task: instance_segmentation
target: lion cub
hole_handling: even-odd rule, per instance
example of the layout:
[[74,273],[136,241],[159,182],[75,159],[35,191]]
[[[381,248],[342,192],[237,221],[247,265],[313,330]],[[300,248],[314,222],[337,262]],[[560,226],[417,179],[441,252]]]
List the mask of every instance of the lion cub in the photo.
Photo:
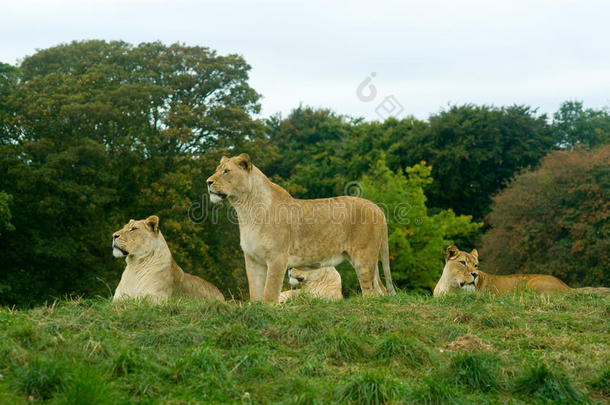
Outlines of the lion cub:
[[518,288],[528,288],[543,293],[565,292],[572,289],[559,279],[551,275],[533,274],[495,275],[488,274],[478,269],[478,253],[476,248],[469,253],[460,250],[453,245],[446,249],[446,263],[441,277],[434,290],[434,296],[454,293],[460,289],[472,291],[482,291],[502,294]]
[[288,290],[280,293],[279,302],[283,303],[292,297],[303,292],[308,293],[315,297],[333,300],[338,300],[343,299],[341,285],[341,277],[335,267],[325,267],[315,270],[305,271],[294,268],[288,271],[289,281],[292,286],[296,286],[300,284],[303,288],[296,290]]
[[148,297],[157,302],[175,296],[210,299],[224,301],[224,296],[215,286],[199,277],[186,273],[177,265],[159,228],[159,217],[151,216],[144,220],[132,220],[121,229],[113,234],[113,255],[118,258],[126,257],[126,266],[114,295],[113,302],[126,298]]

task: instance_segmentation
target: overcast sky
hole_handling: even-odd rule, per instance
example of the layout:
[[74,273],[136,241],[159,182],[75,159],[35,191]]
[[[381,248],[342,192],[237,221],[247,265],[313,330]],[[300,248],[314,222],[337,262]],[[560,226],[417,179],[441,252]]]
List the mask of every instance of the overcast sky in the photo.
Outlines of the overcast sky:
[[527,104],[549,113],[554,112],[562,101],[569,99],[583,100],[588,107],[598,108],[610,105],[610,1],[517,0],[505,1],[332,1],[280,1],[114,0],[2,0],[0,7],[0,61],[13,64],[36,50],[71,41],[87,39],[124,40],[134,44],[157,40],[207,46],[223,54],[240,53],[252,67],[250,84],[262,95],[263,116],[280,112],[284,115],[300,104],[330,108],[339,113],[373,120],[390,115],[425,118],[450,104],[472,103],[502,105]]

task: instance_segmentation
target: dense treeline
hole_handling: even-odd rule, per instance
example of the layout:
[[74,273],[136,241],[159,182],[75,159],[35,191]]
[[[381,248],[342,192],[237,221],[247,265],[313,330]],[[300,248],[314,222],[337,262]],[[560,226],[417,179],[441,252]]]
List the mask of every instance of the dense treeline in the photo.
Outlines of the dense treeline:
[[[249,65],[238,55],[220,56],[208,48],[145,43],[135,46],[122,42],[86,41],[46,49],[24,59],[18,68],[0,63],[0,304],[28,305],[65,294],[106,294],[117,285],[123,264],[110,256],[110,235],[131,218],[142,218],[154,213],[161,217],[163,231],[181,267],[216,283],[226,295],[248,296],[235,216],[227,204],[211,207],[203,183],[222,155],[247,151],[260,169],[299,198],[324,197],[348,193],[366,196],[383,206],[389,219],[392,269],[399,287],[431,289],[442,267],[442,250],[451,242],[469,249],[477,242],[493,196],[503,189],[514,175],[537,164],[551,149],[594,148],[609,142],[610,122],[608,111],[585,109],[580,102],[565,102],[551,120],[527,106],[492,107],[471,105],[453,106],[423,121],[412,117],[373,122],[342,116],[327,110],[298,107],[288,116],[257,119],[260,95],[248,85]],[[608,238],[608,226],[600,230],[599,238]],[[347,288],[356,284],[345,271]],[[489,223],[500,221],[491,213]]]

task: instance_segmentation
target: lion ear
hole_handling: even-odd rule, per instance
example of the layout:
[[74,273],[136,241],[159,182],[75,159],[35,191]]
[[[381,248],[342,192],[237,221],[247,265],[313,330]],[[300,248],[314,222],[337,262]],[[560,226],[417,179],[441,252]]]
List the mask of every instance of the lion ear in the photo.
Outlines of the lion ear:
[[146,226],[148,226],[152,232],[157,233],[159,228],[158,229],[159,223],[159,219],[157,216],[153,215],[154,216],[150,216],[145,220]]
[[221,164],[224,163],[229,160],[229,158],[225,156],[222,156],[220,162]]
[[474,257],[474,258],[478,260],[478,252],[476,248],[474,249],[469,253]]
[[245,170],[249,172],[251,171],[252,165],[250,157],[247,153],[241,153],[236,159],[236,164]]
[[449,246],[446,250],[446,260],[448,260],[455,257],[459,253],[459,249],[455,246],[451,245],[453,246]]

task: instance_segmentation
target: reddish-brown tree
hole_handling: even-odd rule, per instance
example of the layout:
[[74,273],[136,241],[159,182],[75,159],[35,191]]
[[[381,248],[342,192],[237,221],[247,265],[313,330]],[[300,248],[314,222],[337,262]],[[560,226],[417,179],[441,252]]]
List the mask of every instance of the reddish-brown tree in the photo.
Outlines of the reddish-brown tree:
[[610,144],[591,151],[579,149],[571,151],[553,151],[543,159],[538,169],[518,175],[510,185],[494,198],[491,212],[487,218],[491,228],[484,236],[481,250],[482,268],[491,272],[503,274],[516,272],[553,274],[573,286],[590,285],[610,285]]

